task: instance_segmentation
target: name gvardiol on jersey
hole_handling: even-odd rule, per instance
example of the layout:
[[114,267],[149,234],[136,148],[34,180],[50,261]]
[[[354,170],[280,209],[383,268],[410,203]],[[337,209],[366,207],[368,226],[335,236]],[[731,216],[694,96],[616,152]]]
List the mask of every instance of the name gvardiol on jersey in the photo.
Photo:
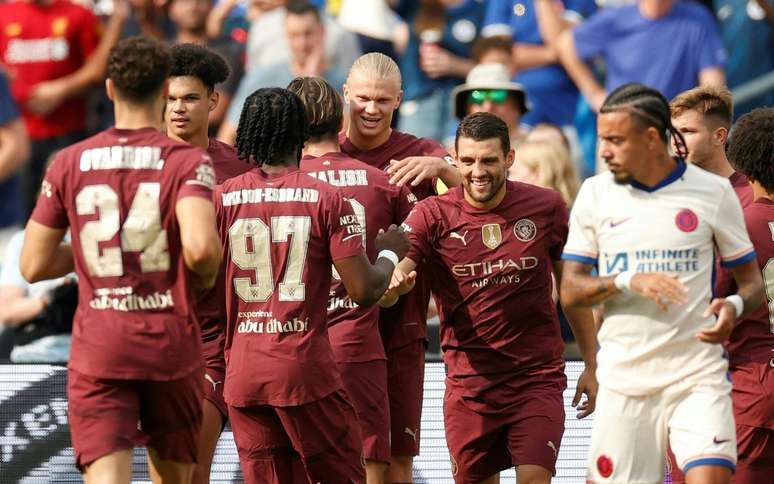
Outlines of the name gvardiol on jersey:
[[128,169],[145,169],[162,170],[164,166],[165,160],[161,158],[161,148],[150,146],[112,146],[108,147],[101,147],[84,150],[81,155],[79,164],[81,173],[95,170]]

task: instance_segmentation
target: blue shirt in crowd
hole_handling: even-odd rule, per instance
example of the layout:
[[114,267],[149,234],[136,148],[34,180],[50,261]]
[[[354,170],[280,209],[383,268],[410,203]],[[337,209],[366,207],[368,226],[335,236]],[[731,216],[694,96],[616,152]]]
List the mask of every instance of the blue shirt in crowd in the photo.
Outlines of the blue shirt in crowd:
[[[409,24],[411,33],[405,53],[400,57],[400,67],[403,80],[404,100],[411,100],[425,97],[437,89],[444,88],[450,88],[465,81],[460,78],[447,77],[432,79],[425,75],[420,66],[419,50],[421,42],[413,24],[420,6],[420,2],[403,0],[395,8],[396,12]],[[482,0],[465,0],[458,5],[446,8],[444,18],[444,27],[439,45],[456,56],[465,58],[469,57],[472,44],[478,36],[484,21],[486,3]]]
[[608,92],[628,82],[639,82],[657,89],[668,99],[698,85],[699,73],[706,68],[725,66],[726,54],[716,23],[708,9],[691,1],[678,1],[669,14],[657,19],[649,19],[642,16],[636,5],[606,8],[601,10],[573,30],[577,54],[583,59],[601,57],[605,60],[606,74],[605,88]]
[[[17,175],[14,175],[0,183],[0,228],[21,224],[23,216],[21,200],[21,195]],[[4,73],[0,70],[0,126],[20,118],[20,114],[10,92],[10,88],[6,77]]]
[[[720,28],[724,44],[729,54],[726,70],[727,85],[732,88],[736,87],[774,70],[774,38],[771,27],[767,24],[765,12],[756,1],[744,0],[714,0],[714,6],[716,15],[720,22]],[[752,101],[740,104],[735,103],[735,110],[738,116],[757,107],[774,105],[774,92],[769,92]],[[774,1],[768,0],[770,5],[774,6]]]
[[[250,95],[260,88],[275,87],[286,88],[291,81],[296,77],[291,71],[289,63],[285,62],[271,66],[250,71],[243,77],[227,111],[227,118],[234,126],[238,126],[244,102]],[[335,66],[330,68],[321,76],[340,93],[346,80],[346,73]]]
[[[521,119],[525,124],[532,125],[545,122],[564,126],[572,124],[577,106],[578,91],[573,82],[559,64],[552,64],[546,66],[520,71],[515,80],[525,86],[534,108]],[[534,7],[534,0],[490,0],[487,9],[483,32],[485,36],[510,35],[514,42],[538,45],[544,44],[539,28]],[[594,0],[563,0],[566,19],[578,21],[597,10]]]

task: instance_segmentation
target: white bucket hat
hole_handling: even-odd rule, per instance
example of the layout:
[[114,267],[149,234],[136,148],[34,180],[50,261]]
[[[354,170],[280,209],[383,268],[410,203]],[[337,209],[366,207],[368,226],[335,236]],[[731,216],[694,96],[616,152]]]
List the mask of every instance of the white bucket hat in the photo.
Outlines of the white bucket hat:
[[511,80],[510,73],[505,65],[497,63],[478,64],[468,73],[465,84],[456,87],[452,92],[451,98],[452,104],[452,111],[458,119],[464,118],[467,114],[468,95],[471,91],[478,90],[506,90],[517,95],[523,115],[531,109],[531,105],[527,99],[527,93],[524,86]]

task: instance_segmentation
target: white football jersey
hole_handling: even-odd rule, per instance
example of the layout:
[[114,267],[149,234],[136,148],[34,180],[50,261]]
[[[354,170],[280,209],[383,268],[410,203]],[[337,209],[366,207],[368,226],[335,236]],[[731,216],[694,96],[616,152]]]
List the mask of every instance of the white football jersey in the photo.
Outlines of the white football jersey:
[[614,275],[623,271],[656,272],[677,275],[689,290],[688,302],[682,306],[670,305],[667,311],[661,310],[654,301],[633,293],[622,293],[608,299],[604,305],[604,322],[599,332],[598,380],[608,388],[629,395],[648,395],[674,383],[691,379],[725,379],[728,365],[721,345],[700,342],[695,336],[701,329],[711,327],[716,318],[702,316],[712,299],[716,246],[724,267],[732,267],[754,259],[755,254],[746,230],[741,206],[728,180],[681,162],[675,171],[660,184],[652,188],[637,184],[617,184],[609,172],[586,179],[571,211],[569,235],[562,258],[596,265],[600,276]]

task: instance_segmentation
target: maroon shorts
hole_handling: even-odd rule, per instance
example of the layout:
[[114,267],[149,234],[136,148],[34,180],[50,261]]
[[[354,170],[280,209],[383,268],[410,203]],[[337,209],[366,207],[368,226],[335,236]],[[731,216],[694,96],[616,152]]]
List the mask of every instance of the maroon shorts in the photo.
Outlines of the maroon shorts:
[[289,407],[260,406],[246,407],[229,407],[229,415],[244,477],[246,483],[276,484],[297,483],[318,482],[326,484],[338,484],[365,483],[365,478],[362,445],[355,412],[343,390],[339,390],[321,399],[304,405]]
[[225,371],[219,367],[206,367],[205,369],[203,382],[204,398],[213,404],[221,414],[223,418],[223,424],[228,418],[228,408],[223,396],[223,390],[225,375]]
[[520,465],[537,465],[555,472],[555,465],[564,429],[564,403],[561,391],[547,391],[538,384],[526,386],[518,401],[491,412],[481,413],[473,410],[454,389],[449,388],[448,381],[444,399],[444,419],[447,444],[452,462],[452,473],[457,484],[477,483],[505,469]]
[[195,463],[202,416],[202,368],[194,371],[184,378],[172,381],[126,380],[97,378],[82,374],[70,369],[68,373],[68,408],[71,436],[76,455],[76,464],[81,470],[99,458],[115,452],[130,449],[141,445],[153,448],[163,460],[185,463]]
[[365,459],[388,462],[391,454],[390,445],[390,425],[389,402],[387,391],[387,363],[384,359],[375,361],[337,364],[346,391],[355,409],[363,441],[363,450]]
[[737,425],[738,462],[734,480],[734,484],[754,484],[774,481],[774,430],[742,425]]
[[419,339],[407,345],[387,351],[387,370],[391,440],[391,453],[395,456],[414,456],[419,455],[420,443],[420,430],[423,395],[426,341]]

